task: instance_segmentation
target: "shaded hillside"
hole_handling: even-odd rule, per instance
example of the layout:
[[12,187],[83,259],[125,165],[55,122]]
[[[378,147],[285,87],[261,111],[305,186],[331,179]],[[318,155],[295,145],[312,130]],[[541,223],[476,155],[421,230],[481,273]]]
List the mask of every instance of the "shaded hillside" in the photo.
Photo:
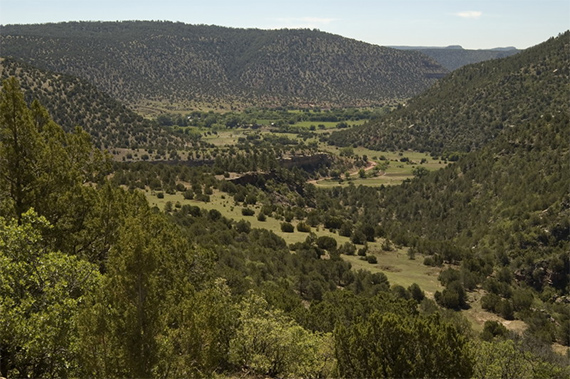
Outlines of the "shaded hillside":
[[[507,131],[480,151],[471,153],[460,159],[457,163],[419,179],[406,183],[399,188],[387,189],[383,201],[385,226],[394,233],[410,239],[421,237],[426,240],[453,241],[462,248],[478,250],[489,248],[496,254],[503,254],[522,265],[522,258],[528,255],[540,260],[553,251],[568,252],[570,209],[570,143],[567,138],[570,133],[569,113],[567,109],[554,116],[524,123]],[[529,276],[528,280],[540,288],[548,282],[533,278]]]
[[230,102],[245,105],[274,105],[291,104],[303,106],[308,104],[346,106],[382,104],[390,100],[408,98],[423,91],[448,72],[434,61],[417,52],[407,52],[373,45],[314,30],[271,30],[239,29],[165,22],[142,22],[81,22],[34,25],[10,25],[0,27],[0,45],[3,55],[15,57],[42,68],[74,75],[88,80],[112,96],[132,105],[152,106],[154,101],[171,105],[207,103],[213,105]]
[[16,77],[20,83],[28,103],[36,99],[46,107],[53,119],[67,131],[73,130],[76,126],[80,126],[91,135],[96,146],[103,148],[120,147],[175,146],[183,145],[180,137],[176,137],[162,129],[154,123],[141,117],[116,100],[98,90],[94,86],[83,80],[72,76],[59,74],[39,69],[12,59],[0,59],[0,81],[4,80],[11,76]]
[[467,66],[455,71],[421,95],[413,99],[405,106],[376,123],[333,134],[329,142],[339,145],[357,144],[380,150],[411,149],[439,154],[443,152],[464,152],[479,148],[508,128],[516,127],[522,123],[557,114],[567,109],[570,73],[568,59],[570,32],[566,33],[511,57]]
[[518,53],[521,51],[515,48],[495,49],[484,49],[476,50],[464,49],[460,46],[451,46],[444,48],[418,47],[394,46],[394,48],[401,50],[411,50],[418,51],[432,58],[448,70],[453,71],[468,64],[472,64],[490,60],[504,58]]

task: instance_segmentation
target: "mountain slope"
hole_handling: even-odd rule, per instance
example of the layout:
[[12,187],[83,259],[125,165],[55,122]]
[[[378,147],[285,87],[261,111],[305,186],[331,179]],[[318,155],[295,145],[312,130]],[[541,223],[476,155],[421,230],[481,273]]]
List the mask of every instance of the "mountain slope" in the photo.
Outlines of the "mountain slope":
[[108,95],[97,90],[94,86],[83,80],[72,76],[53,73],[10,59],[0,58],[0,83],[11,75],[17,78],[23,90],[28,103],[37,100],[44,105],[57,124],[61,125],[67,132],[72,130],[79,125],[91,135],[96,146],[102,148],[162,146],[180,146],[183,141],[162,129],[150,121],[144,119]]
[[422,254],[425,265],[440,265],[444,262],[455,263],[450,270],[442,272],[440,279],[444,285],[444,273],[455,275],[459,282],[449,282],[442,294],[435,294],[435,298],[441,305],[452,308],[459,306],[454,299],[461,291],[456,291],[457,287],[476,292],[468,295],[473,300],[480,298],[481,307],[508,320],[516,319],[523,320],[528,326],[526,333],[547,344],[556,342],[569,346],[570,309],[568,305],[570,290],[570,166],[570,116],[567,108],[554,115],[533,120],[506,131],[479,151],[471,152],[455,164],[404,184],[398,188],[386,188],[381,195],[379,216],[384,229],[395,243],[409,245],[413,254]]
[[[570,200],[570,143],[567,138],[570,133],[570,115],[567,109],[554,116],[528,122],[507,131],[479,151],[473,152],[460,159],[457,163],[425,177],[411,181],[398,188],[385,190],[387,195],[383,204],[387,224],[399,229],[400,225],[405,225],[399,232],[411,236],[421,236],[429,240],[452,241],[465,248],[490,248],[497,253],[503,251],[512,257],[526,253],[540,256],[546,251],[568,245],[569,240]],[[396,218],[399,223],[391,223]]]
[[432,58],[448,70],[453,71],[468,64],[472,64],[494,59],[504,58],[521,52],[515,48],[482,49],[478,50],[464,49],[459,46],[451,46],[444,48],[418,47],[394,46],[394,48],[401,50],[413,50],[418,51]]
[[0,27],[0,45],[3,55],[18,58],[41,68],[75,75],[88,80],[112,96],[132,105],[151,106],[155,101],[172,105],[199,103],[234,102],[249,105],[315,104],[320,105],[366,105],[381,104],[394,99],[407,98],[422,92],[448,71],[421,53],[380,47],[318,31],[304,30],[269,30],[239,29],[165,22],[142,22],[81,22],[34,25],[10,25]]
[[375,149],[411,149],[436,153],[459,151],[464,152],[479,148],[497,136],[501,131],[544,116],[557,114],[567,108],[570,84],[570,71],[568,58],[570,31],[511,57],[467,66],[455,71],[421,95],[413,99],[405,106],[373,124],[332,134],[330,142],[339,145],[358,144]]
[[[547,344],[557,343],[569,346],[570,310],[568,306],[570,290],[570,146],[570,110],[568,106],[568,64],[567,57],[569,32],[534,48],[529,56],[526,51],[520,54],[524,61],[513,59],[508,67],[493,64],[492,68],[511,80],[525,78],[517,82],[522,87],[510,96],[499,97],[485,86],[496,107],[511,109],[512,124],[483,146],[459,158],[458,162],[443,169],[406,182],[400,187],[390,187],[379,190],[378,220],[387,234],[395,243],[411,246],[410,255],[421,254],[426,265],[441,265],[446,262],[452,265],[440,273],[439,280],[447,288],[434,294],[435,301],[442,306],[456,309],[470,307],[459,299],[468,298],[476,315],[478,306],[507,320],[522,320],[526,325],[525,335]],[[453,103],[457,112],[469,106],[471,119],[486,118],[486,108],[470,102],[475,93],[481,94],[480,77],[474,75],[475,84],[466,77],[459,101]],[[557,73],[562,71],[563,76],[557,80],[558,88],[554,84]],[[503,85],[513,90],[505,81],[500,81]],[[482,95],[479,102],[489,102]],[[486,73],[493,78],[493,70]]]

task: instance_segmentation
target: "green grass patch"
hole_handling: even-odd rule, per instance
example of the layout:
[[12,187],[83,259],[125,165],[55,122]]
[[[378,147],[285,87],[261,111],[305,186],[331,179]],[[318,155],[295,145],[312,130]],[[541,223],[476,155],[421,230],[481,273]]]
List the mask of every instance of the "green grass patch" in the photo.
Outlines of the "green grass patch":
[[[164,193],[164,198],[159,199],[154,192],[147,190],[143,192],[151,206],[157,206],[159,209],[164,210],[166,203],[170,201],[174,205],[177,201],[182,205],[188,204],[209,210],[214,209],[218,210],[224,217],[238,221],[243,219],[251,223],[251,228],[261,228],[270,230],[282,238],[289,244],[305,241],[309,233],[300,232],[296,230],[297,220],[291,222],[295,228],[294,233],[286,233],[281,231],[281,224],[283,221],[268,216],[265,221],[256,220],[260,210],[261,206],[248,206],[256,212],[253,216],[245,216],[241,213],[244,205],[236,205],[232,197],[216,190],[210,197],[210,202],[205,202],[194,200],[186,200],[181,193],[171,194]],[[321,227],[319,228],[313,228],[310,230],[318,236],[330,236],[336,238],[339,244],[348,241],[348,238],[339,236]]]
[[342,258],[352,264],[353,270],[363,269],[372,272],[383,272],[387,277],[391,285],[400,285],[407,288],[414,283],[418,284],[428,297],[433,298],[433,294],[437,291],[442,291],[443,289],[437,278],[442,268],[431,267],[423,265],[423,257],[417,257],[413,260],[408,259],[407,249],[397,249],[388,253],[380,249],[381,241],[373,242],[368,244],[369,248],[368,254],[376,256],[378,263],[372,264],[360,259],[362,257],[356,256],[349,256],[343,255]]
[[217,131],[217,134],[206,135],[201,137],[202,141],[210,143],[216,146],[229,146],[236,145],[240,137],[245,137],[247,133],[237,130],[230,130],[226,131]]
[[344,122],[350,127],[354,126],[363,125],[367,120],[358,120],[354,121],[299,121],[292,125],[306,128],[310,128],[311,125],[315,126],[316,130],[319,129],[318,125],[324,125],[326,129],[336,129],[336,127],[340,122]]
[[411,177],[411,175],[393,176],[384,175],[379,177],[363,179],[351,177],[351,180],[336,180],[332,179],[320,180],[315,183],[316,187],[326,188],[330,188],[339,186],[343,187],[348,186],[352,184],[356,186],[362,185],[365,186],[378,187],[382,185],[388,186],[391,185],[397,185],[401,184],[404,180]]
[[[417,167],[423,167],[430,171],[437,170],[446,166],[447,164],[441,161],[432,159],[428,154],[416,152],[383,152],[359,147],[351,149],[354,155],[359,157],[366,156],[368,160],[376,163],[379,170],[375,175],[373,170],[366,171],[366,178],[360,178],[358,170],[352,170],[350,173],[350,180],[347,180],[343,172],[341,179],[333,179],[329,178],[317,181],[315,185],[328,188],[338,186],[347,186],[351,184],[358,185],[376,186],[385,185],[398,185],[408,178],[413,178],[413,170]],[[320,143],[318,147],[322,150],[327,151],[333,154],[340,155],[341,148]],[[402,159],[406,159],[403,163]]]

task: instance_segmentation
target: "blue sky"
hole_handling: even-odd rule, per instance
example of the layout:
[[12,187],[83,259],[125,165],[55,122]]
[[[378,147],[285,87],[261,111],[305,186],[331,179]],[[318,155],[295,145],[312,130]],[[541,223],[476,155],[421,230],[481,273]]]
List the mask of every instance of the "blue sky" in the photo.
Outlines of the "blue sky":
[[283,28],[314,28],[371,43],[381,45],[444,46],[453,44],[473,49],[512,46],[523,48],[535,45],[570,28],[570,0],[340,0],[293,0],[281,1],[259,0],[33,0],[0,0],[0,24],[22,24],[87,20],[111,21],[122,20],[161,20],[178,21],[191,24],[212,24],[232,27],[270,29]]

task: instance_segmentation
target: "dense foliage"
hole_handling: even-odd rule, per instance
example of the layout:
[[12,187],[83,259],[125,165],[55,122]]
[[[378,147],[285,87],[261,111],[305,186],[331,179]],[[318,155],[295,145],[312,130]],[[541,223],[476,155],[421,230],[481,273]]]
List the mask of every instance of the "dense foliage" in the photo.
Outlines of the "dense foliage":
[[[324,334],[303,326],[293,316],[307,323],[313,318],[307,316],[301,300],[321,301],[324,293],[336,290],[339,285],[350,291],[350,266],[338,258],[321,260],[318,248],[309,241],[292,255],[283,240],[267,230],[252,230],[245,222],[235,223],[214,211],[205,212],[196,207],[181,208],[172,218],[151,209],[138,192],[127,192],[104,181],[108,166],[105,156],[91,148],[84,132],[66,133],[48,117],[46,111],[36,101],[28,108],[14,78],[4,82],[1,99],[0,162],[3,174],[0,178],[0,337],[0,372],[6,376],[29,377],[62,376],[143,377],[165,376],[174,377],[209,376],[215,372],[245,369],[253,373],[276,376],[335,376],[334,345],[330,330]],[[359,284],[362,290],[383,282],[382,289],[388,290],[386,278]],[[334,255],[334,245],[321,243]],[[360,272],[362,279],[372,274]]]
[[[315,161],[312,170],[281,164],[285,154],[314,153],[315,146],[279,135],[251,135],[232,147],[209,150],[211,164],[197,167],[139,162],[110,164],[108,155],[93,148],[85,131],[64,132],[37,101],[27,104],[15,78],[4,81],[0,99],[0,375],[10,377],[207,377],[226,375],[286,377],[569,377],[568,358],[552,353],[551,344],[570,345],[569,221],[570,115],[556,93],[549,114],[530,107],[526,116],[477,151],[459,157],[458,162],[432,174],[416,169],[417,176],[396,188],[353,186],[320,189],[307,181],[313,174],[346,164],[345,159]],[[343,257],[356,254],[372,264],[377,257],[368,251],[369,244],[381,238],[384,252],[408,245],[409,258],[423,258],[426,265],[444,266],[438,278],[444,289],[428,296],[416,283],[406,287],[390,284],[385,273],[356,270]],[[243,219],[230,220],[217,209],[167,202],[163,211],[149,206],[140,189],[163,195],[176,193],[206,203],[215,192],[242,211]],[[479,337],[457,310],[470,307],[474,294],[481,295],[481,307],[507,320],[522,319],[528,327],[521,335],[509,332],[499,322],[486,322]],[[289,245],[271,230],[252,228],[252,215],[262,223],[271,221],[304,239]],[[539,62],[559,47],[554,39],[532,59]],[[318,236],[312,231],[325,228],[332,233]],[[351,239],[340,245],[333,233]],[[527,93],[529,100],[544,95],[536,91]],[[364,165],[367,159],[358,157],[349,162]],[[196,147],[194,157],[205,153]]]
[[365,126],[331,134],[330,142],[339,145],[361,145],[380,150],[412,149],[418,151],[425,151],[448,158],[458,159],[456,154],[479,149],[503,131],[526,122],[534,122],[543,117],[553,117],[567,107],[570,72],[568,60],[568,51],[570,31],[511,57],[467,66],[455,71],[425,92],[385,118]]
[[418,52],[406,52],[380,47],[314,30],[274,30],[236,29],[211,26],[164,22],[74,22],[68,23],[33,25],[9,25],[0,27],[0,44],[3,55],[17,58],[44,69],[74,75],[89,81],[115,98],[132,105],[152,108],[156,102],[175,107],[177,103],[198,104],[234,103],[238,105],[257,106],[261,104],[279,106],[283,104],[331,106],[362,106],[385,103],[395,99],[407,98],[424,90],[448,71],[434,61]]
[[[570,134],[569,114],[565,112],[534,123],[522,124],[504,134],[480,152],[467,155],[456,164],[440,171],[405,184],[396,191],[388,188],[382,196],[382,226],[392,238],[413,247],[414,251],[430,256],[430,264],[445,261],[452,263],[463,259],[461,271],[455,279],[449,280],[448,289],[456,279],[467,289],[474,289],[479,283],[490,294],[483,298],[483,307],[500,314],[507,319],[522,318],[530,324],[532,329],[540,324],[539,333],[544,340],[566,343],[570,313],[566,304],[570,290],[568,277],[570,256],[569,218],[570,156],[568,141],[563,136]],[[538,294],[552,314],[560,322],[550,326],[543,324],[541,312],[532,311],[533,293]],[[452,308],[461,307],[460,303],[448,303],[442,296],[441,301]]]

